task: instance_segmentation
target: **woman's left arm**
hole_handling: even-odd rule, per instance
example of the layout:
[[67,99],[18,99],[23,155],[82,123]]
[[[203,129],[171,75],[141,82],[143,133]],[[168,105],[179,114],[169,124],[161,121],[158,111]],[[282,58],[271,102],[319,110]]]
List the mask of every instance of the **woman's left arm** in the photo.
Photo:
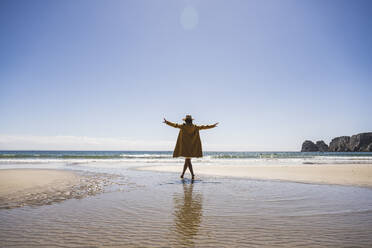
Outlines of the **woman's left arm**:
[[217,121],[217,123],[210,125],[203,125],[197,126],[199,130],[208,129],[210,129],[215,127],[219,124]]

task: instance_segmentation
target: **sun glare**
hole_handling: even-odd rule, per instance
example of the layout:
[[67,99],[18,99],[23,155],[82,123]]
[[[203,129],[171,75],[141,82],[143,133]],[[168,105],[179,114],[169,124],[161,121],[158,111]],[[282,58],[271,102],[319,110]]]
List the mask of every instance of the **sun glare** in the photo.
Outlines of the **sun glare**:
[[185,30],[191,30],[195,28],[198,24],[199,18],[198,13],[194,7],[190,6],[184,8],[181,14],[180,18],[180,22],[182,26]]

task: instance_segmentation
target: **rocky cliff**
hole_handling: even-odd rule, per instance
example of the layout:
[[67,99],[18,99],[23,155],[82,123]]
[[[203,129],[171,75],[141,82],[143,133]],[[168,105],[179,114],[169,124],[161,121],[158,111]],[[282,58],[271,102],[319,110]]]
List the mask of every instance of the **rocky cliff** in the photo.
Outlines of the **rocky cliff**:
[[334,138],[330,143],[329,146],[323,141],[317,141],[316,144],[311,141],[307,140],[303,142],[301,151],[304,152],[344,152],[372,152],[372,132],[368,132],[366,133],[362,133],[351,136],[342,136]]
[[318,147],[311,141],[309,140],[307,140],[303,142],[301,151],[304,152],[315,152],[319,151]]
[[329,150],[329,148],[327,144],[322,140],[321,141],[317,141],[316,144],[313,142],[309,140],[305,140],[307,141],[303,142],[301,151],[304,152],[328,152]]
[[350,137],[348,136],[340,136],[342,137],[337,137],[331,140],[329,147],[330,151],[335,152],[346,152],[350,151],[349,146],[350,141]]
[[329,152],[329,148],[327,144],[322,140],[321,141],[317,141],[316,143],[316,147],[317,146],[319,151],[322,152]]
[[372,132],[368,132],[370,133],[363,133],[351,136],[349,144],[349,149],[354,152],[359,151],[372,152]]

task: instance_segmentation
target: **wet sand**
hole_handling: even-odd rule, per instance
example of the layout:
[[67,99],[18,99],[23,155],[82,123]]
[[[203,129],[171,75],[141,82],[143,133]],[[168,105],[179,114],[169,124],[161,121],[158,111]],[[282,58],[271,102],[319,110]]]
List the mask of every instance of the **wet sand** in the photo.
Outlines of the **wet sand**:
[[52,170],[30,169],[10,169],[6,170],[0,170],[0,198],[8,195],[32,193],[39,193],[45,191],[46,188],[52,187],[57,190],[63,190],[66,186],[79,183],[80,176],[70,171],[60,170]]
[[80,175],[76,172],[66,170],[44,169],[2,169],[0,172],[0,209],[8,209],[25,206],[40,206],[62,201],[73,198],[82,198],[88,195],[93,195],[102,192],[101,182],[102,182],[101,178]]
[[[304,164],[299,165],[257,166],[251,166],[231,165],[225,166],[217,165],[206,165],[198,166],[196,163],[196,167],[194,164],[194,172],[198,175],[205,175],[254,179],[273,180],[281,180],[286,181],[308,183],[346,185],[357,186],[372,187],[372,164],[341,164],[343,165],[333,164],[308,165]],[[162,172],[175,172],[180,173],[182,169],[180,166],[170,165],[164,166],[152,166],[139,168],[139,170],[146,170]]]

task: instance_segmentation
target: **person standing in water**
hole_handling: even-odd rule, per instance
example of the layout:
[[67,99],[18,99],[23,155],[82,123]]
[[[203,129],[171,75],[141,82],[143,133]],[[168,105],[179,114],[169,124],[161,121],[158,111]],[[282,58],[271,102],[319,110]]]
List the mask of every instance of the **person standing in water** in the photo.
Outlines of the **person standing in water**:
[[189,168],[193,180],[195,176],[191,162],[192,157],[203,157],[202,151],[202,147],[199,132],[199,130],[208,129],[216,127],[218,123],[211,125],[202,125],[198,126],[193,124],[193,119],[190,115],[186,115],[186,117],[182,120],[186,123],[180,124],[174,123],[167,121],[164,117],[164,123],[175,128],[179,128],[180,129],[176,145],[173,153],[173,157],[185,157],[185,162],[181,176],[182,179],[187,168]]

